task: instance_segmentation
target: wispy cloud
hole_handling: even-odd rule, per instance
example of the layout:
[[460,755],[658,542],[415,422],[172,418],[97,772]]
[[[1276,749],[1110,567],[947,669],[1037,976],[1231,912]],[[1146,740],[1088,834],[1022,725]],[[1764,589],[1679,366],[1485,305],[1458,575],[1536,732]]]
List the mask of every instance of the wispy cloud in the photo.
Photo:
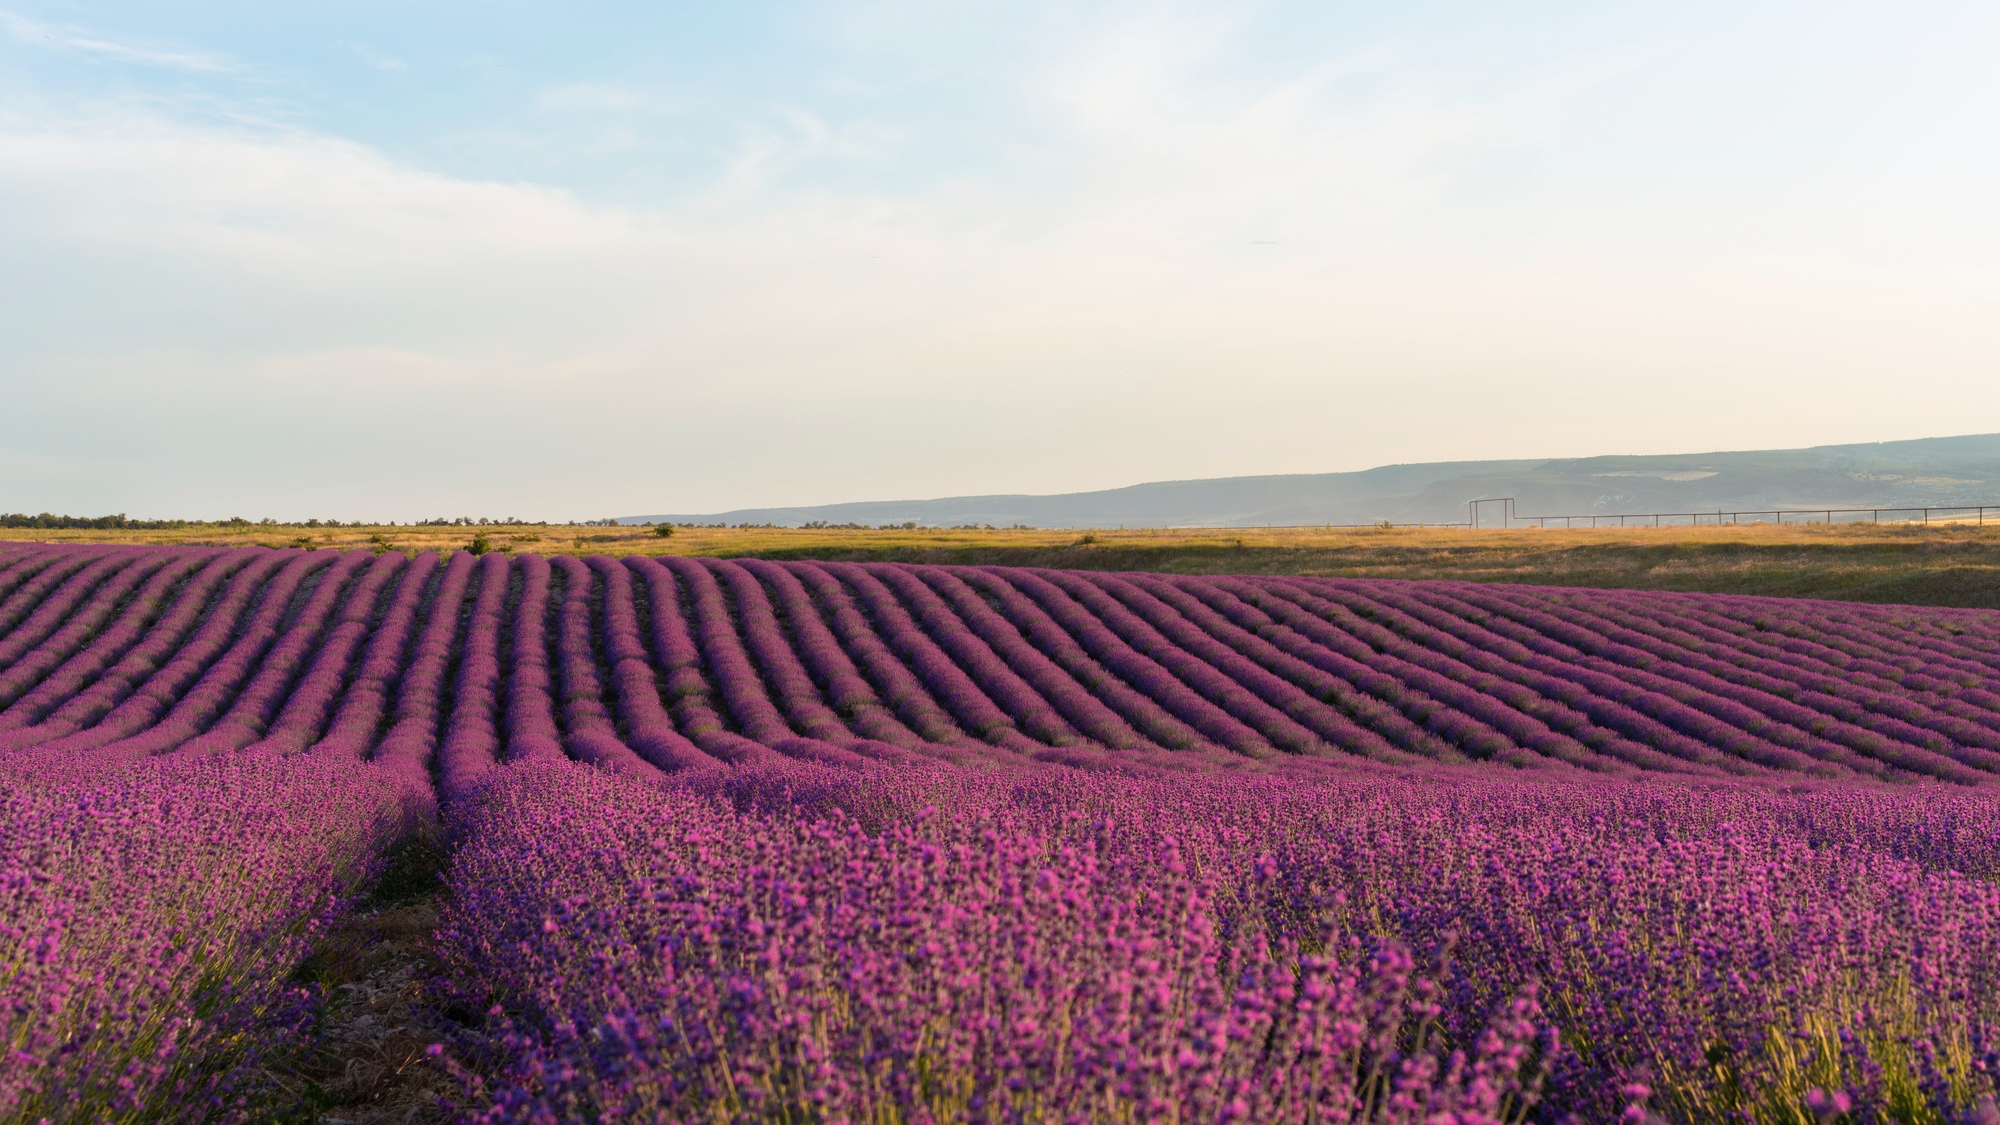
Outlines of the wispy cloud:
[[375,70],[395,72],[408,70],[409,66],[403,59],[384,53],[365,43],[353,40],[342,39],[335,42],[333,46],[354,56],[365,66]]
[[666,102],[647,93],[625,86],[596,82],[577,82],[546,88],[536,96],[537,108],[550,111],[609,112],[630,112],[659,111],[669,108]]
[[[1668,434],[1698,433],[1719,444],[1808,440],[1808,430],[1746,432],[1807,386],[1860,399],[1886,364],[1925,366],[1936,390],[1866,420],[1904,432],[1948,390],[1965,396],[2000,354],[1970,306],[1754,279],[1663,282],[1553,266],[1427,268],[1422,262],[1174,249],[1167,233],[1216,206],[1192,173],[1174,180],[1168,204],[1121,221],[1097,181],[1076,199],[1014,198],[990,188],[918,199],[840,198],[785,187],[787,163],[841,146],[838,130],[808,116],[726,174],[756,187],[751,195],[641,211],[598,207],[551,188],[438,176],[353,143],[298,130],[219,129],[100,107],[94,116],[0,120],[0,223],[36,233],[13,241],[27,275],[60,279],[19,296],[73,313],[20,324],[19,354],[0,386],[26,423],[90,417],[166,464],[191,445],[234,452],[186,489],[259,510],[367,494],[383,505],[514,505],[567,513],[586,495],[606,510],[826,500],[909,491],[1063,490],[1158,478],[1353,467],[1400,458],[1581,451],[1562,411],[1532,413],[1520,403],[1581,402],[1606,415],[1648,419],[1633,439],[1669,447]],[[1287,236],[1312,217],[1227,182],[1221,200],[1265,207],[1269,228]],[[1329,176],[1323,206],[1395,219],[1369,191]],[[1270,174],[1293,174],[1252,147],[1216,151]],[[242,447],[235,434],[281,431],[285,450]],[[1744,427],[1715,429],[1709,403],[1732,400]],[[548,456],[495,462],[495,447],[542,448]],[[52,470],[34,487],[71,488]],[[1832,436],[1866,437],[1860,420]]]
[[73,25],[47,23],[30,19],[10,11],[0,10],[0,23],[14,39],[27,44],[72,51],[107,59],[206,73],[229,73],[244,70],[241,65],[225,57],[206,52],[181,51],[108,39]]
[[824,161],[853,165],[876,160],[895,152],[906,139],[898,129],[867,119],[833,123],[808,110],[794,106],[776,107],[769,119],[743,125],[713,181],[708,198],[711,203],[744,202],[758,194],[778,188],[810,166]]

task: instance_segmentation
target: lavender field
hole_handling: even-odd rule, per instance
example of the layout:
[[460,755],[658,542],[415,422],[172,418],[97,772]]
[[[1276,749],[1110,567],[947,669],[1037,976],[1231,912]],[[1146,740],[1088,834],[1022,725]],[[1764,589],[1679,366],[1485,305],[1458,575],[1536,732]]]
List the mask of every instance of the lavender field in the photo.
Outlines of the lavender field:
[[409,839],[437,837],[449,852],[430,1001],[449,1018],[424,1064],[451,1079],[439,1119],[506,1122],[1091,1122],[2000,1121],[2000,613],[1729,596],[1432,582],[1115,574],[999,567],[5,544],[0,574],[0,1122],[268,1119],[289,1115],[267,1077],[317,1036],[323,997],[295,971]]

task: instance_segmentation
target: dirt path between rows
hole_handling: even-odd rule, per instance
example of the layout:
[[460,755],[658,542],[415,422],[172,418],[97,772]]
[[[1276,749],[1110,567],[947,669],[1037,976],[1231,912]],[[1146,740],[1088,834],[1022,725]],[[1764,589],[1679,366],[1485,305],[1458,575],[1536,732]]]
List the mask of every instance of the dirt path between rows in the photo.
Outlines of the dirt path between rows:
[[309,1046],[285,1069],[268,1075],[273,1102],[287,1107],[281,1120],[316,1125],[428,1125],[449,1120],[439,1103],[454,1090],[452,1080],[427,1049],[446,1040],[449,1026],[428,986],[435,972],[432,940],[445,894],[440,871],[444,856],[436,840],[410,840],[396,849],[375,889],[342,924],[327,933],[301,967],[298,975],[321,988],[323,1006]]

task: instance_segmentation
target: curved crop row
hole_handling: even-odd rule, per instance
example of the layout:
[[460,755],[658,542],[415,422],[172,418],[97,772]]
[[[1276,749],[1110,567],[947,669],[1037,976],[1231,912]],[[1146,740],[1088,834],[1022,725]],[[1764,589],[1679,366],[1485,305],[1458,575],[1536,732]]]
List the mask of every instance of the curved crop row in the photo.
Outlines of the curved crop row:
[[802,759],[855,769],[868,760],[1051,761],[1120,771],[1309,768],[1309,760],[1490,761],[1519,768],[1986,783],[2000,777],[2000,627],[1978,611],[1877,608],[1738,597],[1421,582],[1153,575],[886,564],[657,559],[419,558],[282,551],[17,547],[0,564],[0,755],[33,749],[132,758],[172,753],[295,755],[320,744],[438,774],[447,791],[465,790],[497,763],[568,757],[639,772]]

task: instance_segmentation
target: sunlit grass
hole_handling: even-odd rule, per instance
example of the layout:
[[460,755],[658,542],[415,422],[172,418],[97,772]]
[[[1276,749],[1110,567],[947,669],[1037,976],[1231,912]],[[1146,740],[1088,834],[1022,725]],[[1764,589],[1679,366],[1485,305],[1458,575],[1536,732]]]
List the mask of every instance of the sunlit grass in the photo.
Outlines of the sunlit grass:
[[2000,608],[2000,524],[1794,524],[1711,527],[1598,529],[1302,528],[1077,530],[957,528],[812,529],[682,527],[662,538],[654,528],[521,524],[438,526],[354,526],[213,525],[166,531],[0,529],[0,542],[146,543],[450,552],[470,548],[519,553],[623,556],[637,554],[1038,566],[1187,573],[1279,573],[1353,577],[1422,578],[1844,598],[1859,601]]

